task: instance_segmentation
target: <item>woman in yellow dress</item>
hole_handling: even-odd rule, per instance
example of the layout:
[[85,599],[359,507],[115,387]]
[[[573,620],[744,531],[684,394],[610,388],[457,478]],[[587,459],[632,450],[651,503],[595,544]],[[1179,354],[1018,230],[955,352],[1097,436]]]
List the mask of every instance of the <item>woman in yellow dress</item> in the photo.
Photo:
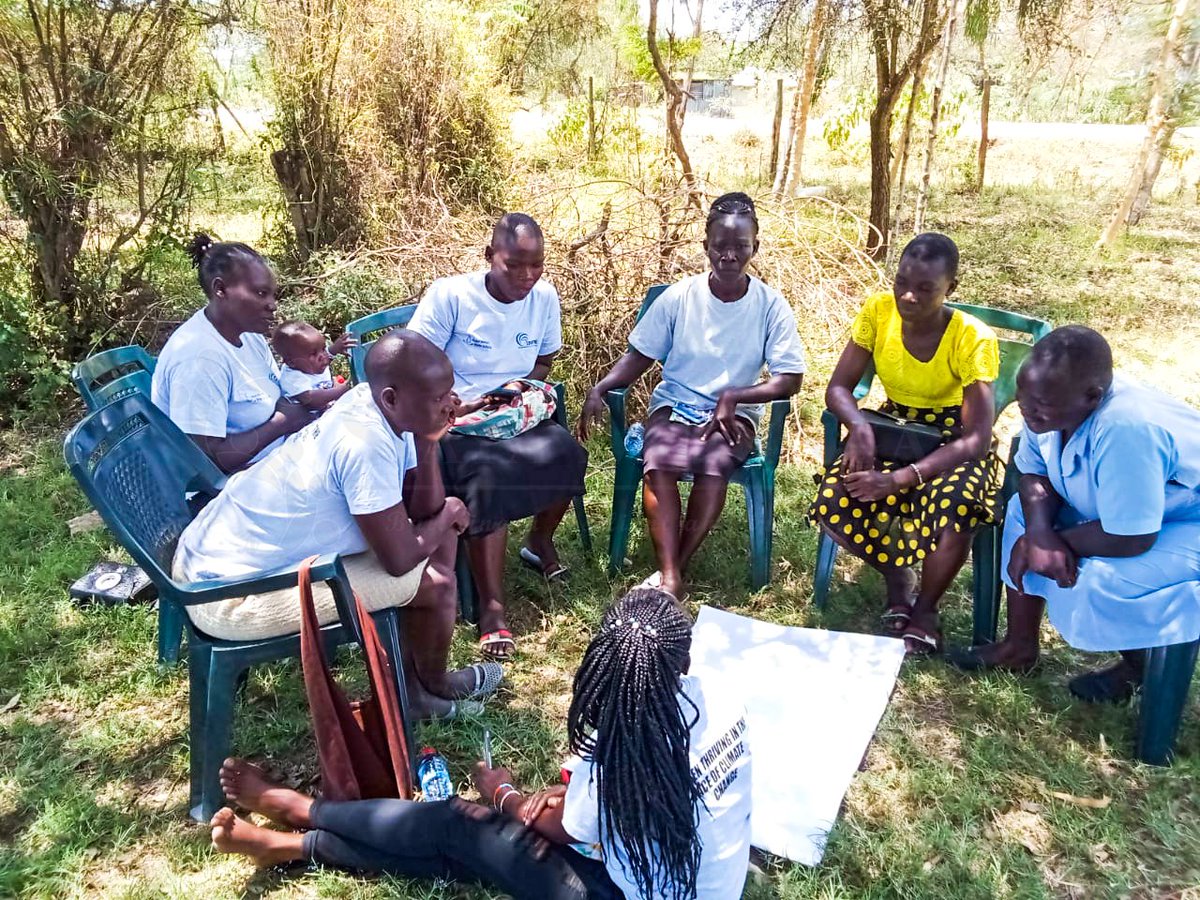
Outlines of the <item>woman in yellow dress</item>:
[[[927,232],[912,239],[901,255],[892,290],[870,296],[854,320],[851,335],[826,389],[826,404],[848,431],[842,456],[821,476],[810,516],[841,546],[881,572],[887,587],[887,605],[881,621],[888,632],[904,637],[910,655],[927,655],[941,650],[938,602],[968,557],[973,532],[982,524],[993,522],[1001,469],[993,451],[994,382],[999,372],[999,348],[995,332],[976,318],[944,305],[957,286],[958,250],[951,238]],[[871,361],[888,397],[880,411],[940,428],[942,443],[912,463],[879,458],[874,431],[852,393]]]

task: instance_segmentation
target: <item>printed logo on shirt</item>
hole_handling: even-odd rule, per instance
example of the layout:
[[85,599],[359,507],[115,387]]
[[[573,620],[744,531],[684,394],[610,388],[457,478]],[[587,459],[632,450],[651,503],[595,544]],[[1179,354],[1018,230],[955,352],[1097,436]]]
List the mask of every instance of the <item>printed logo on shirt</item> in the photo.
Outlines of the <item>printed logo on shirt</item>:
[[746,730],[746,722],[744,716],[704,752],[697,765],[692,768],[691,773],[702,795],[708,796],[711,790],[712,801],[717,802],[740,775],[737,765],[746,752],[743,736]]
[[492,350],[492,344],[485,340],[478,338],[466,333],[459,334],[459,339],[465,344],[471,347],[484,350]]
[[516,335],[515,340],[517,346],[524,349],[536,346],[539,342],[533,339],[530,339],[527,333],[521,332]]

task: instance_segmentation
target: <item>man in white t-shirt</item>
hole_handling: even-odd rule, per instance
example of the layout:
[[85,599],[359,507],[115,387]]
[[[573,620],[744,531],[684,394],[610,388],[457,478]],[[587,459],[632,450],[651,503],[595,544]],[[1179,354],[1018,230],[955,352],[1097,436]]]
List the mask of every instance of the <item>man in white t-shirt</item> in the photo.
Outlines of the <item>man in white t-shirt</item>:
[[[455,557],[458,539],[470,521],[463,502],[445,496],[438,460],[438,439],[445,433],[457,407],[452,370],[446,356],[418,334],[394,331],[377,341],[366,358],[367,382],[348,393],[324,416],[293,436],[261,463],[232,477],[222,494],[205,507],[180,538],[174,561],[175,576],[191,581],[235,577],[294,565],[312,554],[341,553],[353,587],[370,610],[403,606],[409,704],[417,716],[453,716],[456,701],[478,695],[479,671],[445,671],[456,615]],[[216,638],[244,639],[294,633],[300,627],[295,588],[188,608],[195,627]],[[332,595],[323,584],[313,591],[322,623],[337,617]]]

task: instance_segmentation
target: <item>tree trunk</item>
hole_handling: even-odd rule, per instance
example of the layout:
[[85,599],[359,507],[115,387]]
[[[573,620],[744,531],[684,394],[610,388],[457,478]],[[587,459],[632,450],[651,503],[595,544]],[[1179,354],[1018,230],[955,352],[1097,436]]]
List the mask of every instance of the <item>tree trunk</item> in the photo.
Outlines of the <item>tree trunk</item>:
[[866,251],[875,260],[885,259],[890,241],[891,189],[890,168],[891,142],[890,138],[891,114],[894,100],[889,101],[881,95],[870,117],[871,194],[870,200],[869,223],[872,227],[868,236]]
[[776,85],[776,95],[772,129],[771,155],[768,169],[769,173],[775,173],[778,167],[784,103],[783,78],[779,78]]
[[670,145],[681,166],[689,200],[699,210],[702,206],[694,171],[682,135],[683,114],[687,97],[672,77],[663,61],[656,37],[657,26],[658,0],[649,0],[649,20],[647,28],[647,43],[654,67],[662,83],[667,101],[666,122]]
[[957,3],[952,8],[944,33],[942,51],[931,101],[930,125],[927,139],[923,173],[918,193],[913,227],[915,233],[923,232],[931,178],[932,167],[940,119],[940,106],[947,76],[958,13]]
[[892,113],[901,90],[911,77],[916,67],[924,62],[936,46],[943,25],[939,0],[923,0],[920,23],[913,45],[902,65],[897,63],[901,24],[891,13],[890,8],[876,0],[867,0],[866,4],[875,60],[877,96],[870,118],[871,174],[871,194],[866,252],[875,260],[885,259],[890,241],[891,211],[891,139]]
[[791,110],[789,114],[789,124],[788,139],[783,149],[783,153],[775,170],[772,192],[774,199],[778,201],[783,198],[785,187],[788,181],[791,169],[791,163],[797,132],[801,93],[798,85],[793,95]]
[[1163,159],[1171,145],[1183,104],[1196,72],[1197,62],[1200,58],[1200,34],[1193,31],[1181,55],[1182,69],[1178,76],[1167,114],[1167,123],[1155,144],[1143,174],[1142,182],[1127,219],[1127,225],[1136,226],[1149,207],[1153,188],[1160,172]]
[[589,162],[595,159],[596,128],[594,86],[594,76],[588,75],[588,132],[587,157]]
[[901,171],[908,160],[912,125],[919,94],[923,87],[924,66],[920,66],[913,74],[910,90],[910,102],[906,112],[905,121],[893,157],[891,168],[891,180],[895,185]]
[[791,135],[789,140],[790,162],[784,161],[782,180],[776,192],[778,196],[788,195],[794,196],[802,181],[802,165],[808,120],[814,96],[817,77],[820,66],[820,51],[826,29],[828,0],[816,0],[810,22],[803,74],[798,90],[792,116]]
[[1146,123],[1146,136],[1134,166],[1130,180],[1118,208],[1097,241],[1096,249],[1109,247],[1116,239],[1129,217],[1145,176],[1147,166],[1154,148],[1167,128],[1166,95],[1182,33],[1188,14],[1191,0],[1176,0],[1173,13],[1157,61],[1150,103]]
[[87,196],[86,189],[76,184],[73,191],[65,191],[58,196],[34,199],[30,206],[33,216],[28,218],[28,240],[34,250],[34,266],[30,286],[36,305],[55,326],[48,331],[59,341],[58,350],[62,358],[71,359],[86,351],[87,329],[79,326],[86,316],[80,308],[81,298],[77,270],[77,261],[85,240],[88,201],[82,198]]
[[1136,196],[1126,219],[1126,225],[1136,226],[1149,208],[1153,188],[1161,169],[1162,160],[1172,142],[1177,126],[1174,121],[1169,121],[1161,132],[1152,149],[1141,176],[1141,182]]
[[[684,104],[679,116],[681,127],[684,120],[691,92],[697,55],[693,55],[689,61],[682,89],[684,96]],[[702,19],[704,0],[697,0],[696,15],[693,24],[693,38],[698,41],[702,36]]]
[[975,188],[977,193],[982,193],[985,182],[987,156],[990,142],[989,133],[990,101],[990,94],[993,81],[984,65],[981,85],[982,91],[980,117],[980,136],[978,148],[976,182]]
[[903,128],[900,137],[899,147],[895,155],[890,175],[891,180],[896,186],[897,197],[894,208],[892,231],[897,232],[903,205],[912,126],[916,107],[923,81],[924,65],[920,65],[914,72],[911,87],[911,94]]

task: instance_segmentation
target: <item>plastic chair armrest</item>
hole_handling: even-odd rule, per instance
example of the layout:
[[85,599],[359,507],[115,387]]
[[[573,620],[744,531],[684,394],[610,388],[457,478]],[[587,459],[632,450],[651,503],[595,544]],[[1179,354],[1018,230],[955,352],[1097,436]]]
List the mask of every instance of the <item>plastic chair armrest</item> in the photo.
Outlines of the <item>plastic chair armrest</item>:
[[605,400],[610,412],[610,437],[613,456],[616,460],[625,459],[625,439],[627,430],[626,407],[626,401],[627,389],[623,388],[609,391],[605,394]]
[[830,466],[837,458],[840,452],[842,443],[841,436],[841,424],[832,411],[826,409],[821,414],[824,436],[824,463],[826,467]]
[[[181,603],[188,606],[245,596],[250,593],[273,591],[295,586],[298,581],[298,565],[235,579],[218,579],[194,582],[174,583],[175,590]],[[340,582],[348,588],[350,582],[338,554],[326,554],[316,559],[310,569],[312,581]]]
[[764,457],[773,467],[777,467],[781,453],[784,428],[786,419],[791,413],[791,397],[771,401],[767,444],[765,450]]
[[555,391],[557,402],[555,411],[552,417],[560,426],[569,431],[569,421],[567,413],[566,400],[566,385],[562,382],[553,382],[551,385]]

